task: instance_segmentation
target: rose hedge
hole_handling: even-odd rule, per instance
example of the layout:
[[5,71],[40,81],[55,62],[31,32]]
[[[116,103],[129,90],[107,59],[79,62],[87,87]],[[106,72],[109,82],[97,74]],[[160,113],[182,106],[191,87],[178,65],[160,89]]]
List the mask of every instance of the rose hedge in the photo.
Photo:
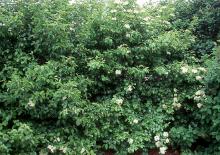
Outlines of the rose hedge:
[[[125,1],[110,1],[105,3],[98,1],[81,1],[71,4],[66,0],[45,0],[41,1],[35,0],[27,1],[23,0],[1,2],[0,13],[0,50],[1,57],[0,88],[1,92],[0,97],[0,154],[7,154],[97,154],[102,150],[114,149],[118,154],[131,153],[141,149],[146,152],[150,149],[157,147],[163,155],[170,146],[189,153],[194,151],[218,152],[220,148],[216,147],[219,142],[218,101],[219,67],[215,67],[219,63],[217,58],[212,60],[207,56],[203,58],[197,57],[197,51],[193,50],[197,39],[192,29],[176,28],[176,6],[174,2],[157,5],[150,5],[140,8],[133,0]],[[198,143],[201,139],[204,143]]]

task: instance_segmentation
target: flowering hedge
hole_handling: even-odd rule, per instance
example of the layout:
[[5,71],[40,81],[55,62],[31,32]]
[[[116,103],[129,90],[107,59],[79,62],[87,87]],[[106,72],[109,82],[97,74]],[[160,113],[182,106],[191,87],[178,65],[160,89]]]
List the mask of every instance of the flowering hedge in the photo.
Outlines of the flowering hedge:
[[[194,47],[198,38],[195,35],[193,29],[176,27],[177,16],[176,4],[172,2],[140,7],[133,0],[125,1],[110,1],[105,3],[98,1],[81,1],[71,4],[66,0],[40,1],[34,0],[28,1],[23,0],[14,2],[1,2],[0,13],[0,60],[2,64],[0,68],[0,87],[1,91],[0,98],[0,154],[98,154],[100,150],[113,149],[118,154],[132,153],[140,149],[146,152],[152,148],[158,148],[161,154],[165,154],[168,147],[173,147],[189,154],[189,151],[197,151],[201,148],[206,151],[218,152],[220,148],[214,147],[219,141],[220,133],[215,131],[219,126],[218,118],[219,91],[217,87],[219,80],[219,68],[212,66],[217,66],[218,60],[209,60],[208,56],[203,58],[197,56],[197,52]],[[202,139],[210,144],[210,148],[196,143]],[[211,68],[207,73],[207,66]],[[207,64],[203,62],[208,59]]]

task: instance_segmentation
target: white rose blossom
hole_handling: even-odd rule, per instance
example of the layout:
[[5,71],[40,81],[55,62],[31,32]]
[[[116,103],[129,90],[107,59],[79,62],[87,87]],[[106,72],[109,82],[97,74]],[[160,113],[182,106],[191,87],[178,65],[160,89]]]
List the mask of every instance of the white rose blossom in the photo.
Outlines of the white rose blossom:
[[178,90],[175,88],[173,90],[176,94]]
[[183,66],[182,68],[181,66],[181,72],[184,74],[188,72],[188,67],[187,66]]
[[196,76],[196,80],[200,81],[201,79],[202,81],[202,77],[200,76]]
[[120,70],[116,70],[115,73],[117,75],[121,75],[122,71]]
[[177,103],[176,107],[179,108],[181,108],[182,105],[179,103]]
[[126,37],[129,38],[132,36],[130,34],[126,34]]
[[163,146],[165,147],[160,147],[160,149],[159,150],[161,151],[159,151],[161,155],[162,154],[165,154],[167,149],[167,147]]
[[112,10],[109,12],[114,13],[118,12],[116,11],[118,10]]
[[173,100],[174,103],[177,103],[178,102],[178,98],[176,97],[174,97]]
[[5,26],[5,24],[4,23],[0,23],[0,26]]
[[125,24],[124,26],[126,29],[130,29],[130,25],[129,24]]
[[56,139],[57,142],[60,142],[60,138],[58,136]]
[[135,124],[137,124],[139,122],[138,119],[134,119],[133,122]]
[[129,85],[127,89],[128,92],[131,92],[133,89],[132,85]]
[[165,104],[163,104],[162,107],[163,109],[167,109],[167,105]]
[[168,144],[170,141],[167,137],[166,139],[165,142],[166,143]]
[[85,147],[84,149],[83,147],[80,152],[82,154],[86,151]]
[[122,1],[120,0],[115,0],[114,3],[118,4],[122,4]]
[[129,138],[128,141],[129,144],[133,144],[133,141],[135,141],[131,138]]
[[158,147],[159,148],[162,144],[160,141],[158,141],[155,143],[156,147]]
[[128,1],[124,1],[123,4],[124,5],[128,5],[130,3]]
[[116,99],[116,104],[121,105],[122,105],[123,101],[123,99]]
[[169,135],[169,133],[167,132],[163,132],[163,136],[167,138]]
[[66,100],[67,98],[65,95],[62,99],[62,100]]
[[198,70],[196,69],[192,69],[192,73],[196,74],[197,72],[198,74]]
[[180,109],[182,105],[179,103],[173,103],[173,107],[179,109]]
[[207,71],[206,68],[202,67],[197,68],[201,71],[206,72]]
[[198,103],[197,106],[199,108],[201,108],[203,105],[204,104]]
[[116,17],[113,17],[112,20],[116,20]]
[[49,152],[54,153],[56,149],[56,147],[51,145],[48,145],[47,148],[51,151]]
[[155,141],[159,141],[160,140],[160,136],[158,135],[157,134],[154,138]]
[[202,90],[198,90],[195,94],[197,96],[204,96],[205,94],[206,93]]
[[199,101],[201,98],[201,96],[194,96],[194,100],[197,101]]
[[31,100],[29,100],[28,105],[28,106],[32,108],[35,107],[35,103]]
[[63,145],[60,149],[63,153],[67,153],[67,147],[63,147]]
[[167,51],[166,53],[167,55],[171,55],[171,52]]

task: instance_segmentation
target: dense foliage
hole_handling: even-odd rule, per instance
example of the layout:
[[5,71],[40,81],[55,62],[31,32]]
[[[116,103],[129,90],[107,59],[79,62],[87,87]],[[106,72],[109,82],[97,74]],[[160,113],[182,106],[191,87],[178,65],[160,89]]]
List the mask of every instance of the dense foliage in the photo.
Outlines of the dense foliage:
[[0,71],[0,154],[32,155],[61,154],[97,154],[101,151],[112,149],[118,154],[126,154],[141,150],[145,152],[152,148],[158,148],[161,154],[165,153],[169,146],[178,149],[184,154],[220,154],[220,119],[220,51],[217,47],[220,37],[220,4],[218,0],[164,1],[157,5],[149,4],[142,7],[138,6],[134,0],[122,1],[99,1],[81,0],[71,4],[66,0],[27,0],[11,1],[7,0],[0,2],[0,60],[1,64]]

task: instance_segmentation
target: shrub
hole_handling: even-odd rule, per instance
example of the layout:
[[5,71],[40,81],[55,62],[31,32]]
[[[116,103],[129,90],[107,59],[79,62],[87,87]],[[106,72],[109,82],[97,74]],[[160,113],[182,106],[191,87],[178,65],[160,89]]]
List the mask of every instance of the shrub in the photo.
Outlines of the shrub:
[[[195,145],[199,138],[208,138],[207,132],[217,139],[220,134],[202,125],[207,121],[211,124],[217,117],[217,113],[209,117],[210,113],[204,107],[203,101],[213,104],[218,101],[212,101],[205,95],[206,89],[206,79],[215,86],[218,76],[215,68],[204,78],[207,72],[202,60],[197,57],[193,47],[197,41],[192,28],[177,28],[175,21],[175,5],[168,3],[147,6],[141,9],[133,0],[125,1],[110,1],[105,3],[98,1],[83,1],[70,5],[68,1],[57,0],[53,1],[20,1],[10,3],[1,2],[0,32],[1,44],[0,43],[1,56],[0,60],[2,64],[0,75],[1,86],[0,103],[0,118],[2,122],[0,126],[0,153],[6,154],[96,154],[101,150],[113,149],[119,154],[131,153],[141,149],[145,151],[155,147],[160,148],[162,154],[170,145],[186,151]],[[216,75],[212,80],[211,73]],[[212,145],[219,142],[215,141]]]

